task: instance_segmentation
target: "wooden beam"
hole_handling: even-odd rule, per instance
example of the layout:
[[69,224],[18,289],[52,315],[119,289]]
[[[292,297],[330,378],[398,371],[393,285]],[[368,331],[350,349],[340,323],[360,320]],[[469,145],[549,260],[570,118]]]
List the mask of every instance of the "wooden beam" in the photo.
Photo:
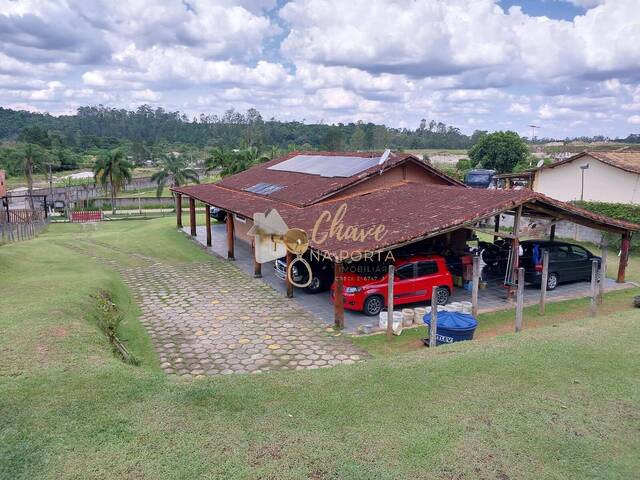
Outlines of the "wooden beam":
[[434,349],[437,345],[437,333],[438,311],[438,304],[436,299],[437,297],[438,287],[433,285],[432,289],[431,304],[431,319],[429,327],[429,347]]
[[261,268],[261,264],[256,260],[255,243],[254,239],[253,241],[252,239],[252,250],[253,254],[254,272],[254,278],[262,278]]
[[176,224],[179,229],[183,228],[182,217],[182,196],[180,193],[176,193],[175,199],[176,203]]
[[550,231],[550,235],[549,237],[550,241],[554,241],[555,239],[556,224],[554,222],[551,226]]
[[227,255],[228,260],[235,260],[234,251],[234,221],[232,212],[227,212],[226,219],[226,226],[228,253],[228,257]]
[[630,244],[630,232],[626,231],[622,236],[621,247],[621,251],[618,271],[616,283],[625,283],[625,277],[626,267],[628,263]]
[[344,308],[343,285],[343,264],[340,262],[334,262],[334,286],[335,284],[334,293],[334,321],[336,328],[343,329],[345,325],[344,318]]
[[512,239],[516,238],[516,235],[508,233],[502,232],[490,231],[492,230],[480,227],[470,226],[466,228],[468,228],[472,230],[494,236],[494,241],[498,239],[496,238]]
[[524,268],[517,268],[517,299],[516,308],[515,331],[519,333],[522,329],[523,321],[524,293]]
[[517,235],[520,227],[520,223],[522,215],[522,206],[519,206],[515,213],[513,227],[513,231],[516,236],[512,238],[511,253],[512,251],[511,260],[511,265],[509,266],[511,274],[511,284],[509,287],[509,295],[511,299],[514,292],[513,287],[513,278],[517,275],[519,266],[519,246],[520,244]]
[[387,339],[391,340],[393,336],[394,304],[394,285],[395,269],[394,265],[389,265],[388,274],[387,297],[387,326],[386,331]]
[[546,248],[543,252],[543,268],[541,282],[541,288],[539,308],[539,315],[544,315],[546,306],[546,298],[548,278],[549,252]]
[[196,217],[195,204],[195,200],[193,197],[189,197],[189,203],[190,225],[190,232],[191,236],[196,236]]
[[286,257],[286,267],[287,271],[286,282],[286,294],[287,298],[293,298],[294,294],[293,287],[293,285],[289,279],[289,275],[288,273],[294,257],[292,253],[287,250]]
[[206,220],[205,218],[206,230],[206,245],[210,247],[212,244],[211,218],[210,213],[210,205],[206,204],[205,207],[205,214]]
[[500,214],[499,214],[494,217],[494,234],[493,239],[494,237],[494,242],[497,241],[500,227]]
[[480,277],[480,255],[473,255],[473,263],[472,298],[472,316],[477,319],[478,313],[478,297]]
[[592,262],[590,292],[590,316],[595,317],[597,313],[597,308],[598,302],[597,295],[598,297],[597,288],[598,290],[597,280],[599,267],[597,259],[593,259]]
[[598,303],[603,305],[604,298],[606,278],[607,269],[607,265],[608,243],[605,237],[604,239],[603,237],[601,247],[601,254],[600,277],[599,286]]

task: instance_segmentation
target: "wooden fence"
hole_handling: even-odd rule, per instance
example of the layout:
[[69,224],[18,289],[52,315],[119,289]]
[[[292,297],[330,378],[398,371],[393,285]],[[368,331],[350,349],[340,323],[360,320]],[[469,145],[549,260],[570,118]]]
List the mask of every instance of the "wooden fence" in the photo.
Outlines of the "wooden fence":
[[15,224],[23,224],[37,222],[41,222],[45,220],[45,216],[44,211],[40,210],[20,209],[12,209],[7,212],[7,210],[0,210],[0,224],[8,223]]
[[32,239],[42,231],[48,224],[48,220],[42,220],[26,223],[7,223],[9,222],[0,223],[0,244],[7,243],[12,243]]

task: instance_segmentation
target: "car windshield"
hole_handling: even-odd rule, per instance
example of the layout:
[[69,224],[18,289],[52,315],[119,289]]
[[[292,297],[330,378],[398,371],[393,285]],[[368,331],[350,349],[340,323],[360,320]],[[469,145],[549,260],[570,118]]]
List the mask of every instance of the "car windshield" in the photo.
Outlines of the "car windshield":
[[490,181],[490,175],[488,174],[470,174],[466,177],[468,182],[477,183],[489,183]]

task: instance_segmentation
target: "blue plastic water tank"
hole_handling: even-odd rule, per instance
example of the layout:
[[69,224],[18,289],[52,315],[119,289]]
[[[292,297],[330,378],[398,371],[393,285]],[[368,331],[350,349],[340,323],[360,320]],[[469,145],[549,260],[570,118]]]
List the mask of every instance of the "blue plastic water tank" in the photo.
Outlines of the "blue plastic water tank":
[[[439,311],[437,321],[436,345],[446,344],[461,341],[472,340],[477,324],[477,320],[471,315],[458,312],[453,312]],[[423,318],[423,322],[430,328],[431,317],[431,313],[426,313]]]

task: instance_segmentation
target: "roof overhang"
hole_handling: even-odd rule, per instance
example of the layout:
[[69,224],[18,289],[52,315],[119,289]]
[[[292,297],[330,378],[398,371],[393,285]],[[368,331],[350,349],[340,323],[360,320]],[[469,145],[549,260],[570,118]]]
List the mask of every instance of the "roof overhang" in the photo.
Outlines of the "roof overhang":
[[[184,194],[206,203],[251,219],[255,213],[275,208],[290,228],[300,228],[308,232],[311,248],[329,257],[339,260],[360,254],[390,250],[462,228],[471,228],[480,221],[505,212],[512,212],[521,206],[524,216],[554,220],[566,220],[582,225],[618,234],[640,230],[640,225],[613,219],[590,212],[570,204],[555,200],[527,189],[519,190],[483,190],[446,186],[427,185],[408,182],[404,184],[347,198],[326,201],[306,207],[298,207],[212,184],[172,188],[174,192]],[[331,222],[339,216],[341,207],[345,210],[340,222],[343,234],[347,229],[358,238],[352,238],[346,235],[330,235],[322,239],[313,232],[323,233],[333,226]],[[361,238],[357,233],[370,231],[379,225],[383,225],[385,233],[382,238]]]

